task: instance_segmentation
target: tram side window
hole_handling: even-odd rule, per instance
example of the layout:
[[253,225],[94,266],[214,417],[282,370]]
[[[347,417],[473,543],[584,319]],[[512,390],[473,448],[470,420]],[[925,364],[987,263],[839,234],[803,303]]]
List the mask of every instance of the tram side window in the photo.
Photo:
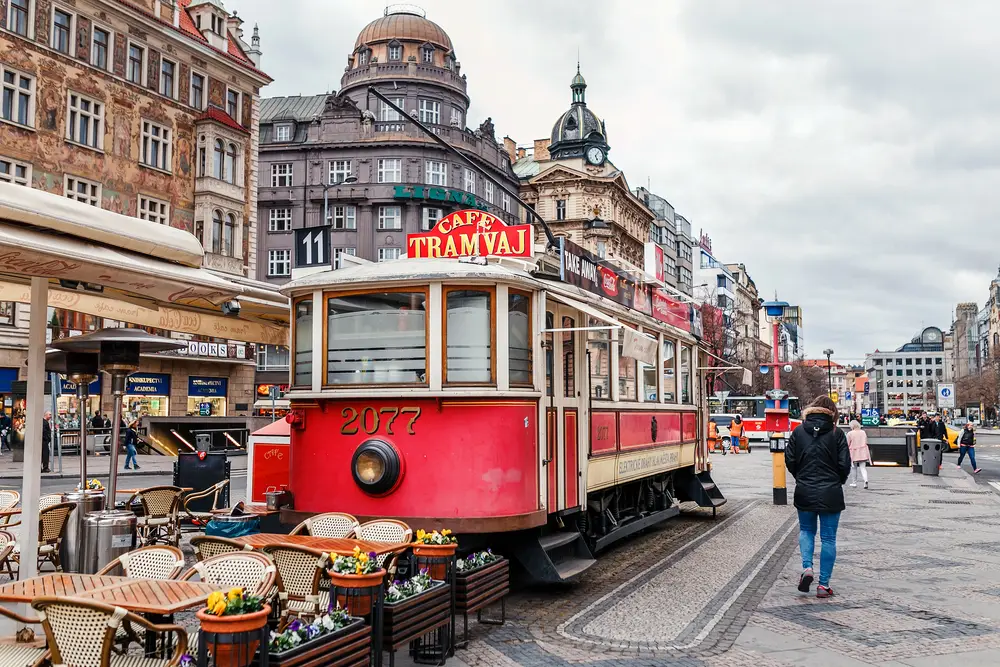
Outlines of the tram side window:
[[[600,400],[611,400],[610,383],[610,332],[606,329],[600,330],[591,330],[587,332],[587,342],[589,355],[590,375],[590,390],[592,398]],[[606,326],[603,322],[590,317],[588,327],[597,327]]]
[[294,384],[300,386],[312,385],[312,369],[313,355],[312,351],[313,309],[313,300],[303,300],[297,302],[295,306],[294,375]]
[[655,365],[647,364],[639,361],[639,377],[642,382],[643,401],[654,402],[658,401],[658,394],[656,368]]
[[681,347],[680,366],[680,385],[681,403],[686,404],[691,404],[691,388],[690,384],[691,380],[691,349],[686,346]]
[[446,381],[450,383],[489,383],[493,382],[492,347],[493,324],[492,291],[466,290],[446,290]]
[[[564,380],[563,384],[564,390],[564,397],[571,398],[576,396],[575,379],[575,331],[562,331],[562,340],[563,370]],[[562,328],[567,329],[573,329],[576,327],[574,318],[569,317],[562,317]]]
[[508,295],[508,345],[509,367],[509,381],[511,385],[532,385],[531,317],[531,298],[529,294],[510,291]]
[[554,369],[553,342],[553,334],[550,330],[554,328],[554,314],[551,312],[546,312],[545,327],[546,331],[545,335],[545,358],[546,380],[546,396],[553,396],[553,390],[552,386]]
[[677,403],[676,384],[676,347],[674,342],[664,338],[663,345],[663,387],[665,402],[670,403]]
[[637,401],[637,384],[636,369],[637,363],[635,359],[623,355],[624,347],[624,337],[620,332],[617,346],[619,363],[618,368],[619,396],[619,401]]
[[426,294],[422,292],[381,292],[328,298],[326,383],[330,385],[394,384],[426,384]]

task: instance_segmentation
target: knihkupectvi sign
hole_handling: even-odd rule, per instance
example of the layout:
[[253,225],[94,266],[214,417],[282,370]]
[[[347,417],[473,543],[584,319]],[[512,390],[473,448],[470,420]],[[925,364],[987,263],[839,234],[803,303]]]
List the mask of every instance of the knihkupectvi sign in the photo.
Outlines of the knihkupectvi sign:
[[202,397],[225,397],[227,393],[228,378],[204,377],[190,376],[188,395]]
[[170,374],[146,373],[136,373],[129,376],[126,380],[126,394],[138,396],[168,396],[170,392]]
[[454,212],[440,219],[430,232],[407,235],[407,256],[411,258],[454,258],[478,256],[519,257],[533,257],[533,238],[531,225],[507,225],[501,220],[486,212],[471,209]]

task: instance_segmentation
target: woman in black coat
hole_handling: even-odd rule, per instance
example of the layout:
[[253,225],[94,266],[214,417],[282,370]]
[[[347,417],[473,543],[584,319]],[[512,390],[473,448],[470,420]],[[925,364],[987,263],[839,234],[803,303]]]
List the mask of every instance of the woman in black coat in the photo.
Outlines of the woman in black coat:
[[821,543],[819,584],[816,597],[823,598],[834,596],[829,584],[836,557],[836,536],[840,515],[845,508],[843,488],[851,471],[850,453],[845,433],[836,426],[838,415],[836,406],[828,396],[820,396],[803,413],[804,421],[792,433],[785,450],[785,464],[796,481],[794,504],[798,512],[800,527],[799,541],[803,567],[798,589],[803,592],[809,592],[814,576],[812,567],[818,521]]

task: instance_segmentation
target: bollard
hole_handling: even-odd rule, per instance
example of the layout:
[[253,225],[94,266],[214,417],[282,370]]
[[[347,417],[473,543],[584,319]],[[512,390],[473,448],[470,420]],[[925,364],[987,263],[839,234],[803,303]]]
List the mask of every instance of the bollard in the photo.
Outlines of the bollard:
[[782,435],[771,433],[769,445],[769,449],[772,454],[773,492],[773,505],[787,505],[786,470],[784,455],[785,443]]
[[919,441],[919,434],[912,431],[905,434],[908,454],[912,471],[915,473],[922,473],[922,467],[919,463],[919,450],[920,446]]

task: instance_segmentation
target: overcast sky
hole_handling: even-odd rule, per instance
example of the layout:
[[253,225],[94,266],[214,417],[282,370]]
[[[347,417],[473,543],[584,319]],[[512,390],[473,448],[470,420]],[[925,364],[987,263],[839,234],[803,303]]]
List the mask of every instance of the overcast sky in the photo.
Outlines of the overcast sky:
[[[862,0],[698,0],[653,2],[578,0],[423,0],[421,6],[451,37],[469,84],[471,128],[491,115],[499,136],[508,135],[520,144],[549,135],[553,121],[570,105],[569,87],[579,50],[589,106],[606,121],[613,162],[624,171],[631,188],[647,184],[711,237],[719,260],[745,263],[765,299],[775,296],[803,307],[806,348],[811,357],[832,346],[841,362],[858,363],[869,350],[898,348],[925,325],[949,328],[956,301],[983,301],[1000,260],[994,217],[1000,195],[1000,51],[995,44],[1000,3],[984,0],[948,1]],[[226,0],[227,7],[261,27],[263,67],[275,80],[264,96],[335,92],[359,30],[382,14],[387,3],[367,0]]]

